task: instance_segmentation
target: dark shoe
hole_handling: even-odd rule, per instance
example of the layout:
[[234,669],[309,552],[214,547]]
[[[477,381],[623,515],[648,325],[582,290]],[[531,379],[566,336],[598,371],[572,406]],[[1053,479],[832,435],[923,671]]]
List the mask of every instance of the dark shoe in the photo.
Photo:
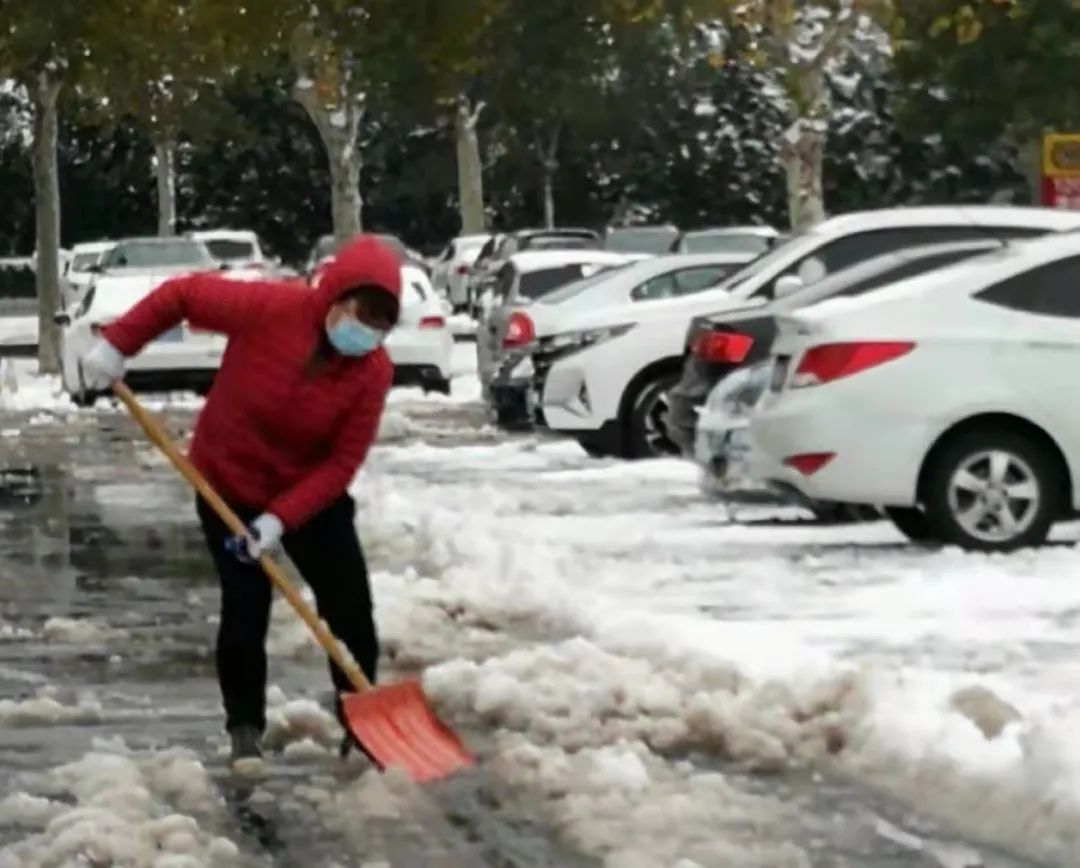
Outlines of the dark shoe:
[[231,742],[230,766],[235,771],[243,773],[257,772],[262,768],[261,734],[255,727],[247,726],[240,726],[229,731]]

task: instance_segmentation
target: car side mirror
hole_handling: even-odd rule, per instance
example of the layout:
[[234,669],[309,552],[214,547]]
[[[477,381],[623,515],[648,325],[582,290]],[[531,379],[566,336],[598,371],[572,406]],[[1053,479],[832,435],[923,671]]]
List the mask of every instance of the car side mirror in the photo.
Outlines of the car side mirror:
[[799,275],[789,274],[778,278],[774,286],[774,298],[778,299],[787,297],[802,289],[805,285]]
[[53,315],[53,321],[56,325],[64,327],[71,325],[71,316],[66,312],[60,311]]

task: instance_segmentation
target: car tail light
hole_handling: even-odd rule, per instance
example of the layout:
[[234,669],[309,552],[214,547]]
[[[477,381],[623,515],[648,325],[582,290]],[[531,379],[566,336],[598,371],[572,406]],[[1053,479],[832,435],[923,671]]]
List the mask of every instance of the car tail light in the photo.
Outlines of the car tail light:
[[737,333],[707,332],[697,337],[694,341],[692,347],[692,355],[696,358],[706,362],[740,364],[745,360],[753,345],[753,338],[747,335]]
[[459,264],[455,269],[456,274],[463,276],[468,274],[470,270],[468,265],[463,264]]
[[803,476],[809,477],[829,464],[835,457],[836,453],[804,453],[787,457],[783,460],[783,464],[795,470]]
[[418,325],[419,329],[441,329],[446,327],[446,321],[444,317],[440,316],[426,316],[421,319]]
[[535,330],[532,320],[526,314],[519,312],[514,312],[509,317],[502,345],[504,349],[523,346],[532,342],[535,338]]
[[828,344],[812,347],[802,357],[790,384],[791,388],[797,388],[825,384],[869,369],[901,357],[912,351],[917,345],[911,342],[852,342]]

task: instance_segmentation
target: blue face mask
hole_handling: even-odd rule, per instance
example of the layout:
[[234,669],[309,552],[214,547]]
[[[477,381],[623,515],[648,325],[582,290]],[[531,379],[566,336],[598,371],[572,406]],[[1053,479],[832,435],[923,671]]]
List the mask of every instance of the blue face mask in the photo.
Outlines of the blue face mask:
[[355,357],[366,355],[381,346],[386,336],[384,332],[361,323],[349,318],[343,318],[326,330],[328,339],[333,348],[341,355]]

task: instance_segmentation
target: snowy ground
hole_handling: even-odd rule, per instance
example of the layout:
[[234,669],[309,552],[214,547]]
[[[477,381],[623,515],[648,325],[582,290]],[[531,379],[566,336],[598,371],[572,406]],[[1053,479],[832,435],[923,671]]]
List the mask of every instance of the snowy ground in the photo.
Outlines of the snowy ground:
[[[432,700],[481,752],[485,786],[577,851],[612,868],[866,866],[1080,865],[1080,752],[1075,748],[1080,640],[1080,557],[1064,546],[1002,558],[914,550],[883,524],[826,528],[771,521],[781,511],[747,507],[738,525],[698,494],[693,468],[674,460],[637,464],[590,461],[574,445],[540,438],[504,438],[482,425],[466,343],[450,399],[394,394],[379,446],[355,484],[359,527],[373,565],[380,626],[392,667],[422,671]],[[192,527],[188,496],[114,410],[75,414],[44,387],[19,378],[1,397],[12,421],[0,441],[10,478],[0,492],[0,710],[0,761],[11,795],[0,803],[0,868],[67,868],[81,852],[107,865],[165,868],[273,864],[223,802],[212,775],[222,745],[209,652],[216,596]],[[282,779],[261,795],[297,826],[330,830],[295,844],[307,868],[360,865],[373,859],[367,830],[385,807],[383,783],[359,767],[339,773],[326,755],[335,727],[317,704],[323,668],[313,645],[287,611],[278,609],[272,626],[274,742],[288,747]],[[159,402],[179,431],[191,422],[183,402]],[[519,864],[586,865],[565,853]],[[444,794],[454,804],[482,798],[462,787]],[[510,836],[532,836],[526,825],[511,825]]]

